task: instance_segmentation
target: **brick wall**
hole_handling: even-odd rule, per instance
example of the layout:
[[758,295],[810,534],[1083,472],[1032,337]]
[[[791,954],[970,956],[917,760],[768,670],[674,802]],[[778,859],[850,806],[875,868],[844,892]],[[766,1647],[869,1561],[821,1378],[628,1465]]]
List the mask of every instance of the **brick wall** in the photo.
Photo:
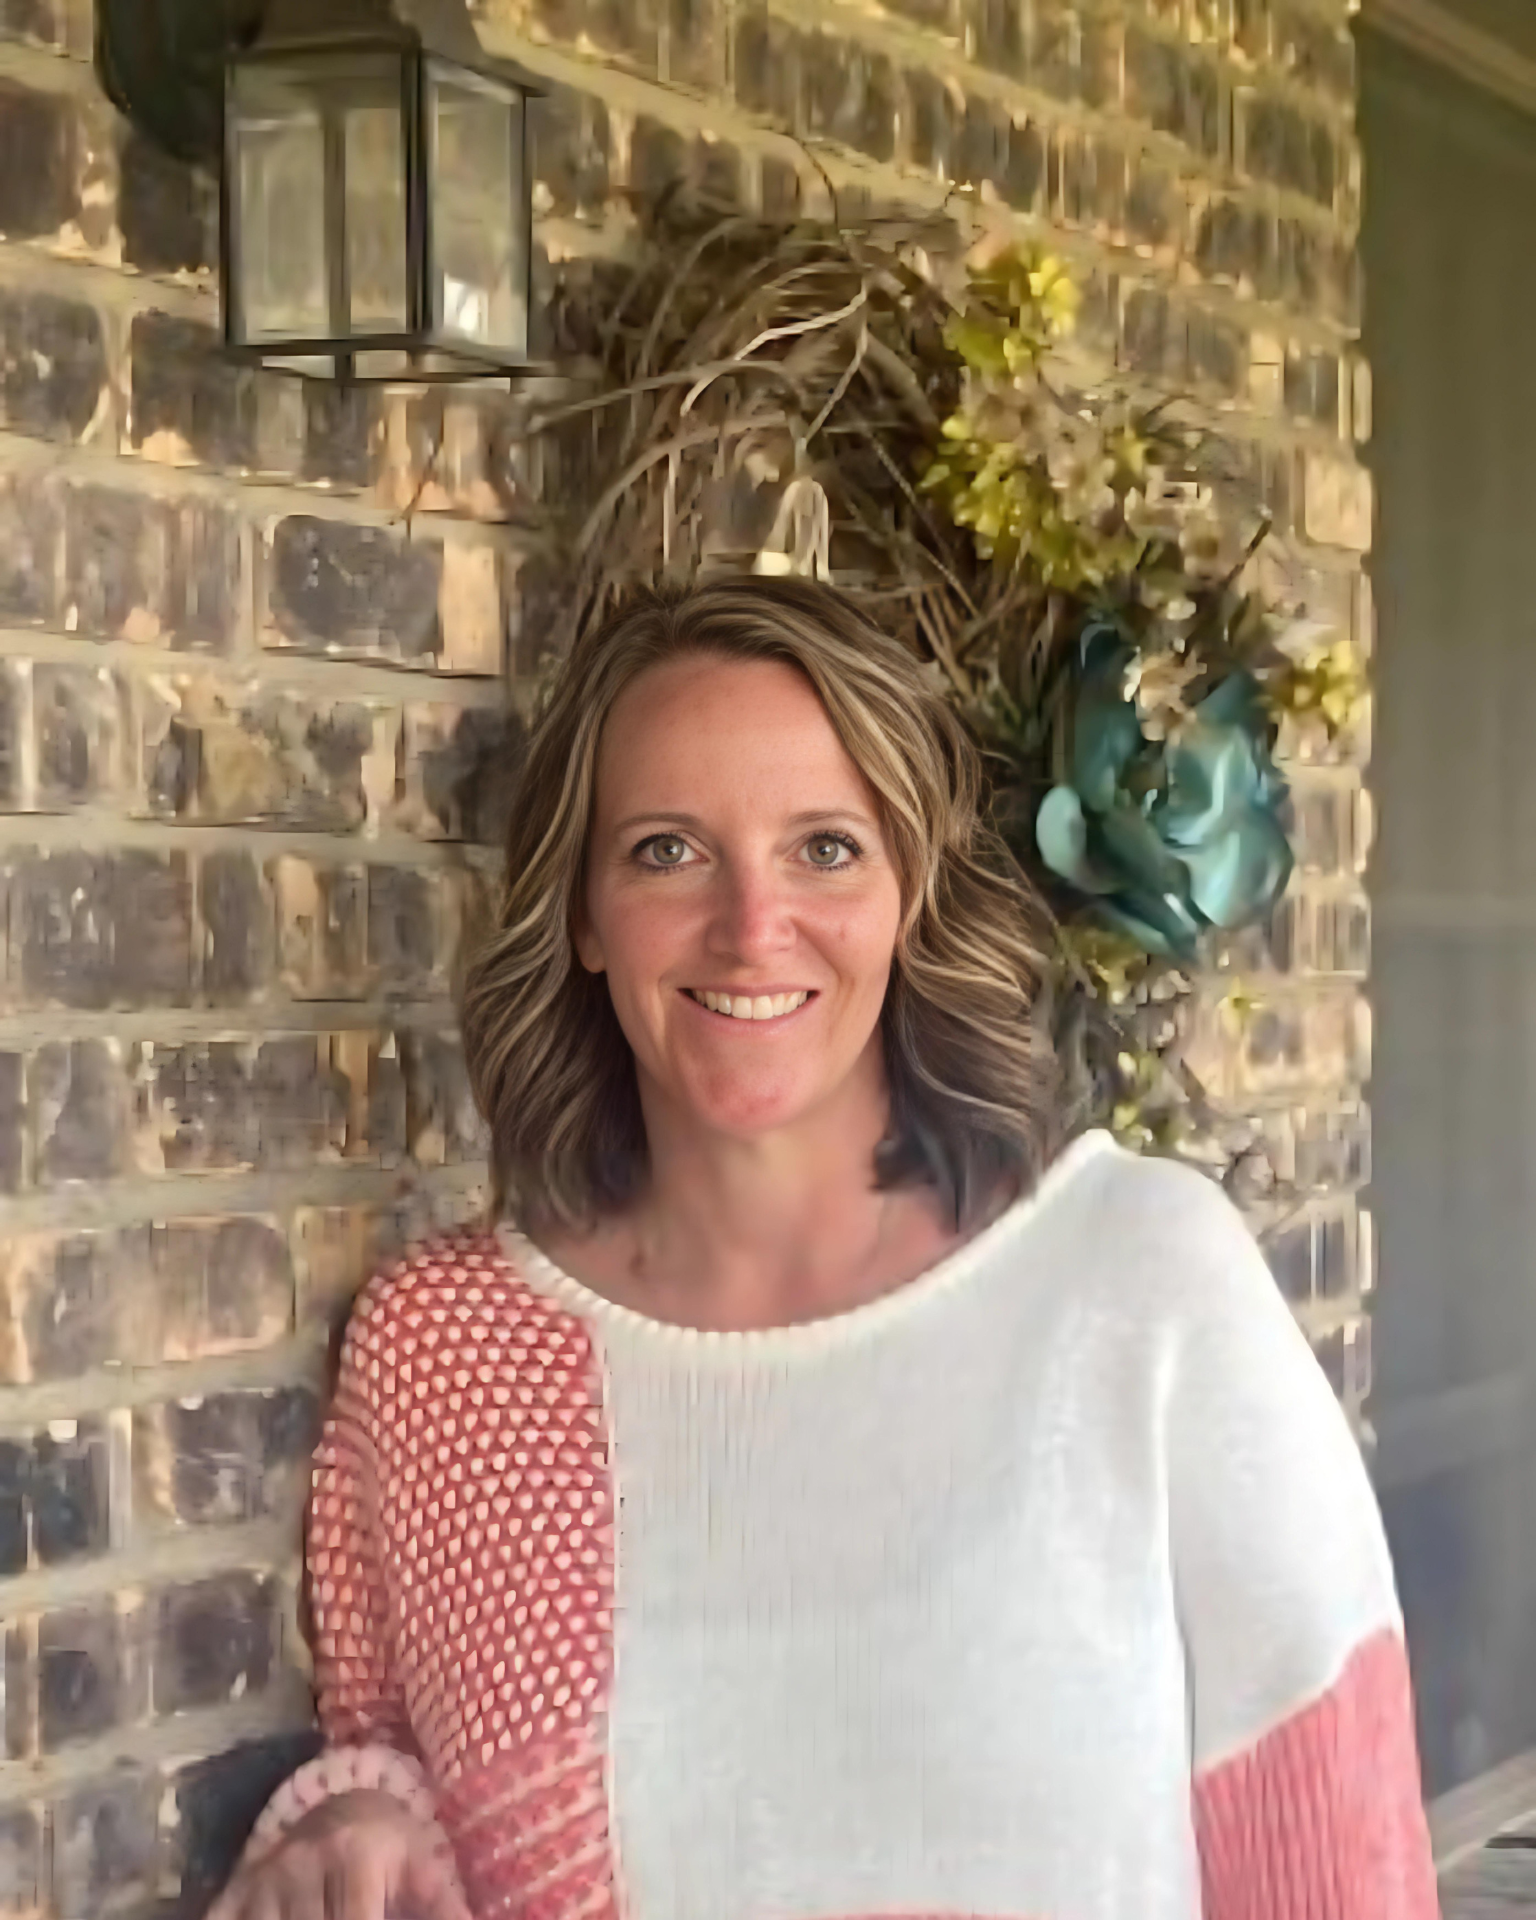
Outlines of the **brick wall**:
[[[214,351],[212,188],[147,151],[97,96],[89,67],[89,0],[0,0],[0,1609],[5,1628],[0,1766],[0,1914],[194,1916],[269,1785],[306,1750],[307,1699],[295,1617],[297,1516],[328,1334],[379,1250],[477,1205],[479,1134],[452,1034],[452,975],[484,888],[517,732],[518,677],[538,639],[519,625],[520,548],[504,524],[521,474],[509,404],[344,396],[230,369]],[[488,0],[483,35],[551,82],[537,146],[541,244],[556,265],[622,245],[621,187],[655,187],[685,170],[766,209],[825,197],[936,202],[955,182],[1056,230],[1089,282],[1086,347],[1152,384],[1198,394],[1250,491],[1271,501],[1314,605],[1368,640],[1369,491],[1352,449],[1368,421],[1368,380],[1351,347],[1357,318],[1352,47],[1336,0],[911,0],[887,10],[833,0]],[[1364,1172],[1366,808],[1356,767],[1317,761],[1294,768],[1303,871],[1271,934],[1236,951],[1259,1008],[1240,1026],[1209,982],[1196,1049],[1210,1081],[1263,1122],[1306,1207],[1265,1214],[1277,1268],[1352,1401],[1362,1393],[1358,1295],[1370,1253],[1352,1195]]]

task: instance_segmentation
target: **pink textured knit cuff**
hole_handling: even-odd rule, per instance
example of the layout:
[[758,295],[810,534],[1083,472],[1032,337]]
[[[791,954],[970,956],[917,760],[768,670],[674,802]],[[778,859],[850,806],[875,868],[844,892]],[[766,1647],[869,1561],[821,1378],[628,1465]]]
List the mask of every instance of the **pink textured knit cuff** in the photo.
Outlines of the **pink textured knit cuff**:
[[451,1851],[436,1817],[436,1803],[419,1761],[384,1745],[331,1748],[301,1767],[277,1789],[258,1819],[246,1847],[242,1867],[254,1866],[274,1851],[289,1831],[305,1816],[331,1797],[355,1791],[381,1791],[389,1794],[436,1836],[443,1851]]

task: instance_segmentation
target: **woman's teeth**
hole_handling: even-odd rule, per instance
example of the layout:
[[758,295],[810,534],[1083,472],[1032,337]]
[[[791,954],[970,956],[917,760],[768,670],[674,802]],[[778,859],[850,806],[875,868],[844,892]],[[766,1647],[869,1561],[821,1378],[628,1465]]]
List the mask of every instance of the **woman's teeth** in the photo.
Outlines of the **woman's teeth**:
[[721,994],[702,990],[690,990],[691,997],[710,1010],[738,1020],[764,1020],[780,1017],[799,1008],[811,997],[808,990],[788,994],[751,996]]

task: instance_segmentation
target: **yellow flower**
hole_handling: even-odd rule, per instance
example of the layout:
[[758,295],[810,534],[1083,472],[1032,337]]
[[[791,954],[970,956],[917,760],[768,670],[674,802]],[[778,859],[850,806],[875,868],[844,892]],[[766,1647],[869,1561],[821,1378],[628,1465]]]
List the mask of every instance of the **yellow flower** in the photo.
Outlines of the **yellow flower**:
[[1331,740],[1354,729],[1361,720],[1370,694],[1366,665],[1353,641],[1344,636],[1312,647],[1300,661],[1281,674],[1275,700],[1281,710],[1300,717],[1315,715],[1321,719]]

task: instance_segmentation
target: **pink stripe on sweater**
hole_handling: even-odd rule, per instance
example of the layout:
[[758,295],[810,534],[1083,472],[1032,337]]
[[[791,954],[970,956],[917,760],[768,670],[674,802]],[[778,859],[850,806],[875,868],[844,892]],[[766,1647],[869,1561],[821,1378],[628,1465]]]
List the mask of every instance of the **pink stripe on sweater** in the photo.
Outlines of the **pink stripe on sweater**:
[[1206,1920],[1439,1920],[1440,1911],[1427,1840],[1412,1727],[1407,1656],[1399,1633],[1387,1629],[1360,1645],[1331,1689],[1248,1750],[1200,1775],[1195,1783],[1195,1816]]

